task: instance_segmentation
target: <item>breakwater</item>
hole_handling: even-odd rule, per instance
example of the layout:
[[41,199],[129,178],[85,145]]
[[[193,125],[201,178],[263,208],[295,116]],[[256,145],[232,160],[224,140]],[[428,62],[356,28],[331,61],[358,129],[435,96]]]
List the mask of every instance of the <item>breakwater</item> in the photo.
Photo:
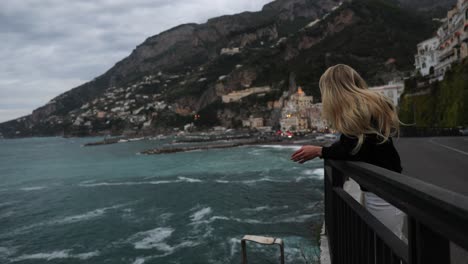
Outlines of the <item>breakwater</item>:
[[150,155],[159,154],[173,153],[200,150],[217,149],[229,148],[241,146],[246,145],[253,145],[265,143],[270,143],[263,140],[249,139],[250,140],[235,141],[227,143],[221,143],[211,142],[211,144],[179,146],[179,147],[172,145],[155,148],[142,151],[139,153],[142,154]]

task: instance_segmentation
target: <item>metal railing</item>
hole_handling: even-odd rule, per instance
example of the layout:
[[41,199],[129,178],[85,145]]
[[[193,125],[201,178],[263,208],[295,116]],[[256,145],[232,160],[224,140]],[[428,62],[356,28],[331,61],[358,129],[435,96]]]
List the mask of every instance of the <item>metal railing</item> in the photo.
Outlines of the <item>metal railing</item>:
[[[435,263],[442,264],[450,264],[450,242],[454,243],[468,251],[468,197],[455,193],[416,179],[365,163],[359,162],[325,160],[325,224],[328,237],[330,254],[332,264],[396,263],[425,264]],[[343,189],[343,184],[348,177],[353,179],[362,186],[398,208],[407,214],[408,224],[408,243],[403,241],[369,212],[357,201]]]

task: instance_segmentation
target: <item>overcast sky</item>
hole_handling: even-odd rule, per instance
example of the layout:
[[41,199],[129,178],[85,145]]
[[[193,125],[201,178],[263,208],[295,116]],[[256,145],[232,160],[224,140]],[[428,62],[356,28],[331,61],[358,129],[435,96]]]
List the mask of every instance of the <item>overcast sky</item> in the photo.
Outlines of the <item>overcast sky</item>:
[[256,11],[272,0],[83,0],[79,1],[63,0],[0,0],[0,122],[5,121],[31,113],[36,108],[43,105],[59,94],[94,78],[103,73],[118,61],[129,55],[134,48],[148,37],[180,24],[189,22],[204,23],[209,18],[221,15],[238,13],[244,11]]

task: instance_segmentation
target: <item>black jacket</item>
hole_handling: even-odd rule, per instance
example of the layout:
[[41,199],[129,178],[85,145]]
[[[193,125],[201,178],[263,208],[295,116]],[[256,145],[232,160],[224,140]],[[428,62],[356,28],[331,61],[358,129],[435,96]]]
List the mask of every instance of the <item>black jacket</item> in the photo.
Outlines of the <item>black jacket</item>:
[[[327,159],[341,160],[358,161],[369,163],[399,173],[403,172],[402,171],[400,156],[394,146],[391,137],[387,142],[380,144],[381,140],[376,134],[369,134],[365,136],[363,144],[358,152],[354,154],[350,154],[357,144],[358,140],[357,138],[353,138],[343,135],[341,135],[340,139],[329,147],[323,147],[322,152],[322,158]],[[365,192],[367,190],[360,188]]]

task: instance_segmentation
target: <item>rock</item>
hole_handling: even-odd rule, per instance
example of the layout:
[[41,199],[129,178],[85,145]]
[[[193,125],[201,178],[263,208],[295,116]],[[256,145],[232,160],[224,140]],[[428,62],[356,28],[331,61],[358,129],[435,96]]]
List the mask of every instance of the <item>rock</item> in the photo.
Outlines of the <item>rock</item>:
[[222,48],[220,52],[220,55],[234,55],[240,53],[240,48],[238,47],[234,47],[236,48]]

